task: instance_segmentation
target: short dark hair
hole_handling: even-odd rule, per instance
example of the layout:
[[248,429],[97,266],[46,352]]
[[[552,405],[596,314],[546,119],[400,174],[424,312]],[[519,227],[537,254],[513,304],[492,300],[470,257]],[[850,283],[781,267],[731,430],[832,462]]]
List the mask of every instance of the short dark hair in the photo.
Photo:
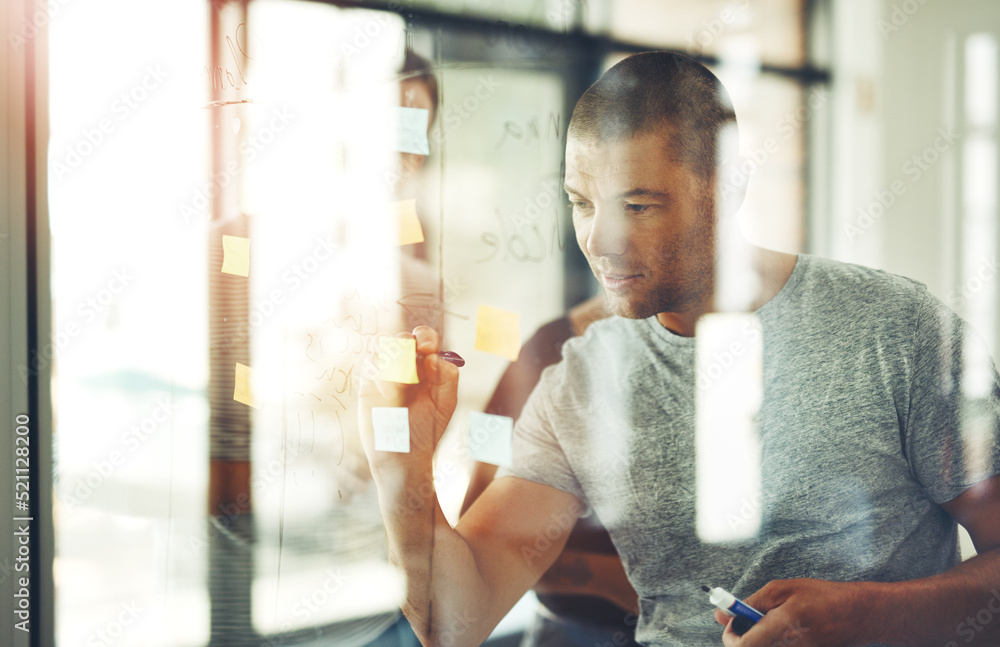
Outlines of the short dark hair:
[[665,128],[670,130],[671,152],[705,178],[712,177],[717,165],[717,142],[723,128],[731,125],[735,130],[736,118],[729,96],[719,79],[706,67],[691,57],[675,52],[659,51],[634,54],[614,65],[587,90],[576,104],[568,128],[569,136],[593,140],[613,140],[628,139]]
[[403,65],[400,75],[400,80],[418,80],[424,83],[428,90],[433,108],[431,117],[432,121],[436,116],[438,111],[438,84],[431,65],[428,60],[409,49],[406,49]]

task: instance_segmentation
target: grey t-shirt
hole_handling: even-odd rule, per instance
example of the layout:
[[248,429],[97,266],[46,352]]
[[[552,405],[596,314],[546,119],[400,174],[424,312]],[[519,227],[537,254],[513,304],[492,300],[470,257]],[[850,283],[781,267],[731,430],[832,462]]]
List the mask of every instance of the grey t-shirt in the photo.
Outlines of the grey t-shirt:
[[608,529],[641,600],[637,640],[654,645],[719,645],[721,632],[700,585],[720,586],[743,598],[775,579],[808,577],[839,581],[898,581],[938,574],[958,562],[956,525],[939,505],[1000,470],[1000,381],[990,361],[987,395],[971,402],[961,397],[971,348],[983,349],[964,323],[917,282],[869,268],[799,254],[793,274],[778,295],[757,311],[763,335],[763,399],[760,415],[762,501],[749,503],[760,507],[761,528],[755,539],[738,544],[710,544],[700,541],[695,531],[695,339],[676,336],[652,318],[644,320],[611,319],[591,325],[585,336],[566,342],[563,361],[545,372],[516,426],[512,467],[501,469],[496,477],[515,476],[560,488],[586,501]]

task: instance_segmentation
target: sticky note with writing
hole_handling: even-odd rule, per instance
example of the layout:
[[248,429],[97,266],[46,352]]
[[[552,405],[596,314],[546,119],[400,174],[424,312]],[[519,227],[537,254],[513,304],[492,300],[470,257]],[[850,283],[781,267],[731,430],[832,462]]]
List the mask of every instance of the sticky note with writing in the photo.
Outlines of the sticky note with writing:
[[396,143],[394,149],[400,152],[429,155],[429,146],[427,134],[429,111],[425,109],[404,107],[393,108],[394,112],[396,131]]
[[408,199],[394,203],[398,236],[398,245],[405,245],[423,242],[425,240],[420,222],[415,207],[416,199]]
[[517,359],[520,350],[519,313],[480,304],[478,311],[475,348],[487,352],[501,356],[513,361]]
[[372,407],[372,421],[374,430],[375,446],[376,451],[384,451],[404,453],[410,453],[410,442],[408,416],[408,409],[404,407]]
[[250,260],[249,255],[250,239],[236,236],[222,235],[223,255],[223,262],[221,270],[224,273],[248,277]]
[[247,405],[256,408],[260,408],[251,392],[251,385],[252,369],[249,367],[240,363],[236,363],[235,368],[235,382],[233,399]]
[[377,363],[379,370],[378,379],[405,384],[415,384],[419,382],[416,370],[416,340],[412,338],[402,338],[379,336],[378,341],[378,354]]
[[513,419],[509,417],[478,412],[470,412],[469,440],[470,444],[470,456],[473,460],[498,465],[512,465],[512,439]]

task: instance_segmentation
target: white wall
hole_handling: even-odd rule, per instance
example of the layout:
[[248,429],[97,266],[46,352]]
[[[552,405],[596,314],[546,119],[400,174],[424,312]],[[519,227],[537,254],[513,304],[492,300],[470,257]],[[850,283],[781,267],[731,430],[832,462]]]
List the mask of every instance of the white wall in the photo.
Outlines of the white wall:
[[[996,114],[992,114],[993,127],[980,128],[976,136],[966,114],[971,93],[985,91],[991,113],[997,113],[997,53],[987,47],[987,73],[969,74],[966,63],[967,37],[984,33],[1000,40],[1000,3],[971,0],[831,0],[832,69],[835,104],[831,127],[822,149],[830,152],[817,162],[818,173],[829,175],[828,203],[816,209],[812,252],[887,270],[925,282],[931,291],[967,319],[985,339],[996,359],[1000,341],[995,305],[1000,301],[1000,277],[995,266],[999,243],[995,197],[997,182]],[[978,136],[982,156],[970,161],[968,143]],[[970,231],[968,223],[979,217],[980,229]],[[963,553],[970,554],[972,545],[963,536]]]
[[[963,190],[963,182],[972,177],[963,166],[966,76],[964,62],[965,39],[971,34],[988,33],[1000,38],[1000,4],[971,0],[881,0],[834,0],[832,14],[834,87],[836,106],[828,160],[831,183],[829,216],[818,221],[814,249],[819,254],[884,269],[922,281],[936,295],[972,321],[996,353],[1000,340],[994,320],[975,316],[977,311],[994,309],[1000,295],[1000,277],[990,270],[990,260],[962,240],[963,219],[969,213],[962,200],[970,190],[987,191],[996,184],[996,175]],[[996,87],[996,77],[973,79],[978,87]],[[1000,245],[995,225],[988,245],[994,254]],[[978,266],[982,268],[979,281],[968,282]]]

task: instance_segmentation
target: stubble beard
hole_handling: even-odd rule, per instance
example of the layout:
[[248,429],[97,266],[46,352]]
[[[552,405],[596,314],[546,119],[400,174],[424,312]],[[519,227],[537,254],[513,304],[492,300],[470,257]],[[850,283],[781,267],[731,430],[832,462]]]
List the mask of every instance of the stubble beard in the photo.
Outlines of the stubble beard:
[[[660,283],[645,294],[630,299],[624,295],[619,295],[605,289],[606,301],[610,310],[617,316],[632,319],[644,319],[663,312],[679,313],[695,307],[703,306],[714,292],[716,252],[716,244],[712,222],[714,211],[710,202],[702,206],[698,220],[701,225],[693,229],[684,237],[670,241],[660,253],[657,262],[659,269],[664,269]],[[591,262],[591,269],[600,282],[600,274]]]

